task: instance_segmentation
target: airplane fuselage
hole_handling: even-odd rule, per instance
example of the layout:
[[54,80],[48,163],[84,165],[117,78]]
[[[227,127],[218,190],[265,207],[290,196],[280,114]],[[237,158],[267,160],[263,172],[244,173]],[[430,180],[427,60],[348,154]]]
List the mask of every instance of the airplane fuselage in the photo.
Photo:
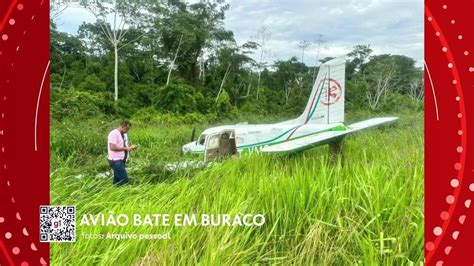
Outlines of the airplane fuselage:
[[237,150],[240,152],[250,151],[248,152],[256,151],[265,146],[284,142],[328,131],[345,130],[345,127],[343,123],[322,124],[302,124],[284,123],[268,124],[256,124],[252,125],[246,124],[227,125],[215,127],[204,130],[197,140],[184,145],[182,149],[184,153],[204,153],[206,144],[205,141],[207,136],[228,130],[232,130],[235,135]]

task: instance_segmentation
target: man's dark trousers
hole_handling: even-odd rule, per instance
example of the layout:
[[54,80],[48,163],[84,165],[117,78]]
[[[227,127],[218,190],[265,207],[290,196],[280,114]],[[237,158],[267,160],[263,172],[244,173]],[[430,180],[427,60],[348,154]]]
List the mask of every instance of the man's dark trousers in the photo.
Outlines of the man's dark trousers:
[[118,185],[123,185],[128,183],[129,179],[128,180],[128,175],[125,168],[125,160],[108,160],[109,164],[112,168],[114,173],[113,184]]

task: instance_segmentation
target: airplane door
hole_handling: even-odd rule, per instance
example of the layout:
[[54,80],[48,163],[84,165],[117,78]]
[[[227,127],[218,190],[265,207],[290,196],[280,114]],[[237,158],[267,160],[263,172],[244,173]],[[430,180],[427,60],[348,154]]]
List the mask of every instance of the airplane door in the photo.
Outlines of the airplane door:
[[206,139],[205,154],[205,161],[210,161],[217,160],[237,154],[235,139],[235,134],[233,130],[224,130],[220,132],[208,135]]

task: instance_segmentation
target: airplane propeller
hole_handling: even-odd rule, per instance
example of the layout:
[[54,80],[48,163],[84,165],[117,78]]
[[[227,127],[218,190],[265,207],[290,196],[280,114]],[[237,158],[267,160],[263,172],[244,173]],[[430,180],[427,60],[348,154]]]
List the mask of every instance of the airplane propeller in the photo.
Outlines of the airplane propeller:
[[189,141],[193,142],[194,141],[195,133],[196,128],[194,127],[192,131],[191,138],[191,140]]

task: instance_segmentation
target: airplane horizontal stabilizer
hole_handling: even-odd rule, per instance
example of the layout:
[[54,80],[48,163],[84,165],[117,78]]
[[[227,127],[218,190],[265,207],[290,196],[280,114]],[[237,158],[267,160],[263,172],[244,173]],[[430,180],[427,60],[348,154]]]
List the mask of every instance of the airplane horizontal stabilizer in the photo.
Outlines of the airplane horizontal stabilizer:
[[291,140],[285,142],[267,146],[261,149],[261,152],[270,153],[291,153],[300,151],[308,149],[314,147],[326,144],[341,138],[348,134],[364,129],[387,123],[392,122],[398,119],[398,117],[382,117],[380,118],[375,118],[355,123],[350,125],[346,127],[346,130],[338,131],[328,131],[304,137]]

